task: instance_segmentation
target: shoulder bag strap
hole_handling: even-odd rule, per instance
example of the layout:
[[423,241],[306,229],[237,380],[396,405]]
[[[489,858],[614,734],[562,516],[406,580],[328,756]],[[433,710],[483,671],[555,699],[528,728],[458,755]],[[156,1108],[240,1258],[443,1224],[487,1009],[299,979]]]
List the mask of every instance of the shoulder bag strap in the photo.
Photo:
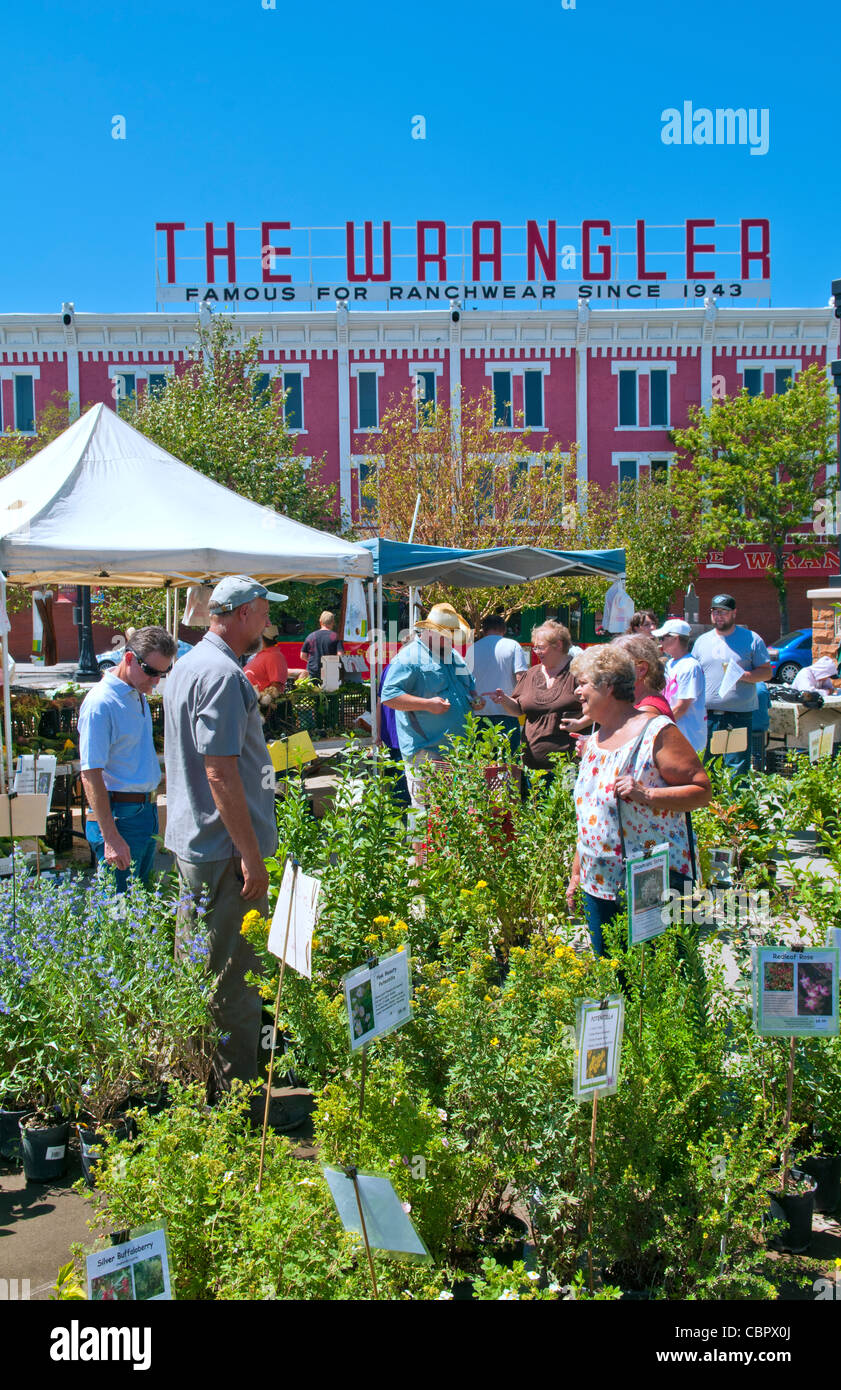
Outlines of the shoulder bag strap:
[[[629,756],[621,771],[617,776],[629,773],[633,768],[638,751],[648,729],[650,721],[648,721],[634,742]],[[617,798],[617,816],[620,842],[621,856],[624,864],[627,856],[621,809],[622,805],[621,798]]]

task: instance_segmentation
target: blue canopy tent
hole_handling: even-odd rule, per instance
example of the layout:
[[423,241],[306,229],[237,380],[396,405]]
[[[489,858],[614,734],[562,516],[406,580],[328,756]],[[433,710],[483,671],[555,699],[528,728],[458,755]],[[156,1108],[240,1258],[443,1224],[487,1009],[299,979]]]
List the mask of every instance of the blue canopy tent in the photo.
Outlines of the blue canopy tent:
[[[369,619],[371,631],[383,632],[383,580],[408,585],[410,589],[410,622],[413,614],[413,589],[429,583],[444,582],[455,588],[498,587],[527,583],[539,579],[567,575],[615,580],[626,573],[625,549],[568,551],[520,545],[473,550],[399,542],[380,537],[361,542],[373,555],[374,582],[369,585]],[[380,666],[379,649],[374,643],[375,659],[371,664],[371,699],[372,719],[376,731],[376,695]]]

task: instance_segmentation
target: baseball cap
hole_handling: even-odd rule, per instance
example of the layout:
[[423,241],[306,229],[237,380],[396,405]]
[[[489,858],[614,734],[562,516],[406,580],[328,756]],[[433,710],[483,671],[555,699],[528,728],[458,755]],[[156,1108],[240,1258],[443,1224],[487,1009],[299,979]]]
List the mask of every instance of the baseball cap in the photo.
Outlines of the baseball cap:
[[666,635],[678,635],[684,637],[690,637],[692,629],[690,625],[686,622],[682,620],[673,618],[665,621],[661,628],[653,630],[652,635],[656,637],[662,637]]
[[233,575],[224,577],[214,588],[209,599],[208,609],[211,614],[231,611],[256,598],[265,598],[271,601],[282,602],[287,600],[287,595],[269,590],[262,584],[247,575]]
[[731,595],[724,593],[716,595],[712,598],[710,608],[721,608],[735,610],[736,606],[736,601]]

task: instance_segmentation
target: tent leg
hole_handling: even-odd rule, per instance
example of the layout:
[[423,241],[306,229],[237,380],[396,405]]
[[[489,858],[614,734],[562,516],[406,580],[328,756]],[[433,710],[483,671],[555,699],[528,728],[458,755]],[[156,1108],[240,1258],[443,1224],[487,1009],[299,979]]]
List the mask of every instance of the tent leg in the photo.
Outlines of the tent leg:
[[173,609],[172,634],[173,638],[177,643],[178,637],[179,615],[179,589],[177,586],[173,592]]
[[369,638],[370,711],[372,723],[372,743],[375,762],[378,756],[378,730],[379,726],[378,717],[378,644],[375,639],[375,621],[374,580],[367,582],[367,595]]
[[[2,634],[3,707],[3,720],[7,776],[1,780],[11,789],[13,783],[12,729],[11,722],[11,703],[10,699],[8,633],[4,630]],[[6,575],[0,571],[0,616],[7,618],[6,599]]]

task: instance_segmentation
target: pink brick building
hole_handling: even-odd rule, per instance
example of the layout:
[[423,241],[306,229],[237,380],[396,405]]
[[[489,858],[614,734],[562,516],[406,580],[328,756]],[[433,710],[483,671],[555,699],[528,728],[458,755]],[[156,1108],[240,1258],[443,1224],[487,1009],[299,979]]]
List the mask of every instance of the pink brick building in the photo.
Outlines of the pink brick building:
[[[838,323],[831,308],[746,309],[714,304],[696,308],[590,309],[583,299],[577,308],[478,310],[456,306],[410,310],[336,309],[236,312],[235,328],[245,336],[262,333],[264,371],[288,389],[287,422],[296,434],[296,450],[307,459],[327,459],[321,481],[335,483],[344,517],[359,519],[359,476],[366,442],[377,432],[384,409],[420,376],[425,399],[450,403],[489,386],[494,392],[500,426],[516,453],[519,435],[511,423],[521,412],[530,433],[530,452],[577,440],[579,477],[602,484],[670,467],[675,457],[668,430],[687,423],[689,407],[745,387],[752,393],[782,391],[787,381],[814,362],[826,366],[838,353]],[[65,305],[62,313],[0,316],[0,427],[29,430],[54,392],[67,392],[80,407],[113,399],[115,380],[125,392],[157,389],[191,354],[196,318],[190,313],[82,314]],[[792,624],[808,623],[805,589],[838,567],[830,554],[820,572],[792,578]],[[707,578],[715,588],[731,573],[732,583],[767,592],[767,584],[748,573],[701,567],[700,592],[704,604]]]

